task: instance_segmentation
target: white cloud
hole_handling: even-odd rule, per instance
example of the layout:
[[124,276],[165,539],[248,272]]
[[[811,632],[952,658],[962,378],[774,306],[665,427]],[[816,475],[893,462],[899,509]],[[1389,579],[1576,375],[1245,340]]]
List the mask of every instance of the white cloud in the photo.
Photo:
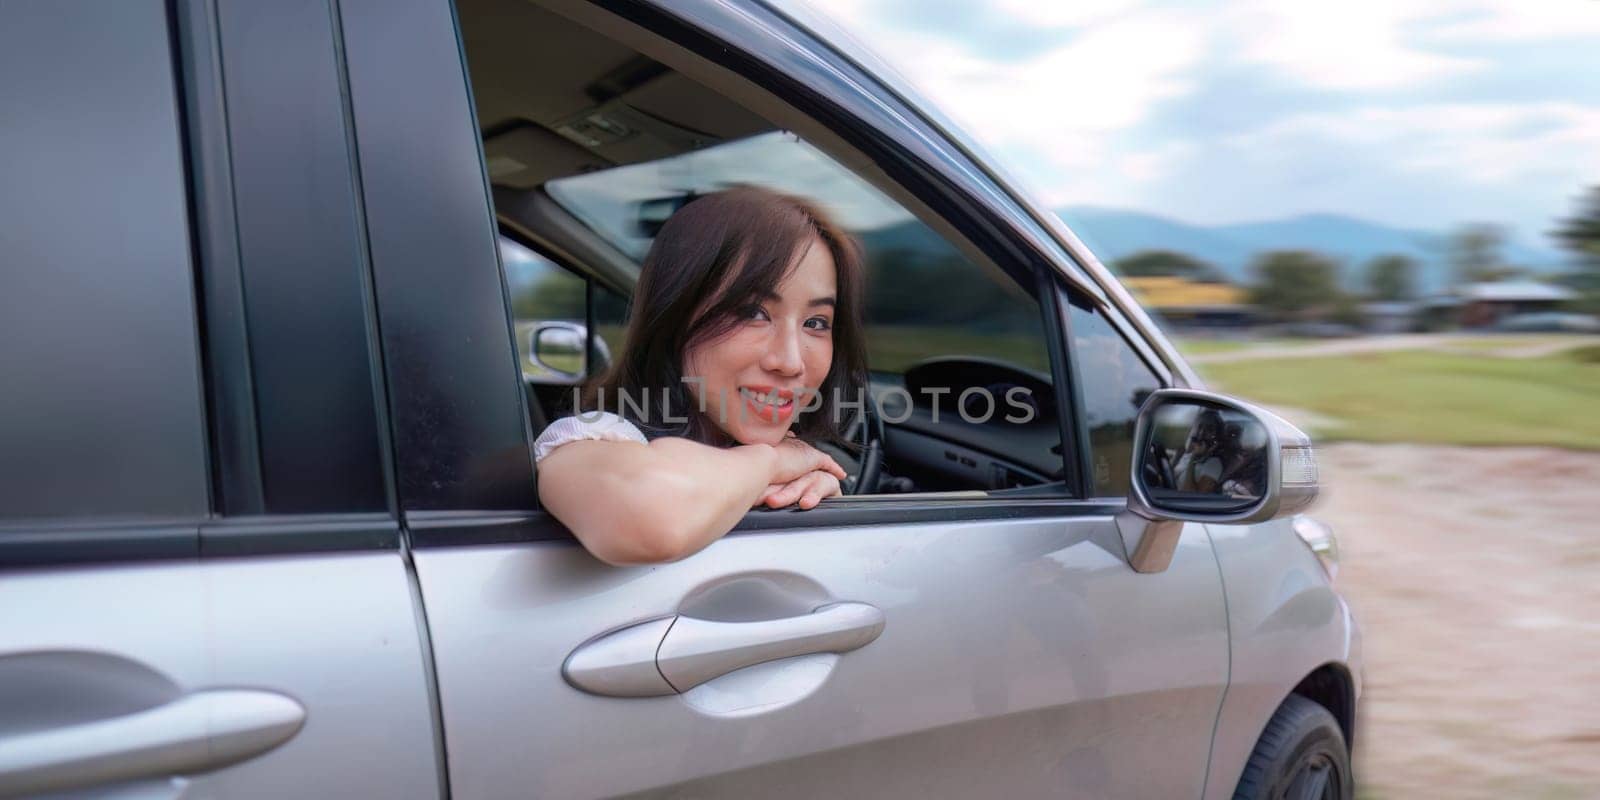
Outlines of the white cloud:
[[1194,156],[1199,148],[1194,142],[1182,141],[1170,141],[1157,147],[1120,154],[1116,160],[1117,171],[1135,181],[1141,183],[1153,183],[1170,175],[1186,161]]
[[1224,36],[1234,41],[1242,59],[1275,68],[1310,86],[1336,90],[1377,90],[1413,87],[1420,82],[1469,73],[1488,66],[1483,62],[1431,52],[1410,45],[1408,33],[1422,28],[1426,22],[1454,13],[1449,7],[1424,0],[1391,0],[1387,2],[1327,3],[1284,3],[1277,0],[1254,0],[1230,4],[1223,23]]
[[1008,16],[1034,26],[1053,29],[1074,28],[1096,23],[1136,9],[1142,4],[1142,0],[1079,0],[1067,2],[1042,2],[1038,0],[993,0],[994,7],[991,13]]
[[813,2],[866,42],[963,127],[1014,164],[1031,167],[1032,183],[1043,187],[1045,198],[1055,202],[1072,194],[1060,190],[1067,181],[1120,161],[1131,170],[1122,180],[1154,178],[1176,151],[1124,154],[1117,137],[1144,122],[1159,103],[1188,93],[1193,87],[1191,76],[1203,56],[1206,33],[1203,21],[1187,11],[1139,10],[1131,0],[1103,0],[1084,4],[999,1],[1024,10],[1029,20],[1048,28],[1096,23],[1079,29],[1057,46],[1025,59],[986,59],[958,40],[912,30],[875,17],[872,4],[845,0]]
[[[986,13],[1012,15],[1039,30],[1060,32],[1060,45],[1039,50],[1034,36],[1027,56],[986,54],[958,31],[927,33],[904,17],[917,7],[876,0],[809,0],[878,52],[1053,205],[1076,203],[1132,207],[1198,221],[1225,222],[1318,211],[1339,212],[1416,227],[1440,227],[1471,219],[1500,220],[1538,236],[1578,189],[1600,176],[1600,91],[1573,90],[1566,102],[1530,103],[1504,94],[1466,101],[1475,79],[1503,88],[1518,74],[1505,43],[1551,42],[1571,49],[1577,37],[1600,35],[1600,0],[1359,0],[1349,3],[1285,3],[1280,0],[1229,0],[1206,7],[1159,8],[1138,0],[990,0]],[[1158,119],[1157,111],[1202,89],[1217,103],[1217,116],[1187,130],[1177,120],[1195,109],[1171,105],[1176,115]],[[1278,95],[1259,100],[1222,82],[1244,66],[1276,79]],[[1353,101],[1362,107],[1345,113],[1304,111]],[[1270,105],[1293,93],[1293,105]]]
[[1600,173],[1600,108],[1566,103],[1508,104],[1467,104],[1455,103],[1389,108],[1373,107],[1350,112],[1303,114],[1289,117],[1253,133],[1232,138],[1229,143],[1237,147],[1283,153],[1287,157],[1311,161],[1319,151],[1356,147],[1382,154],[1385,161],[1401,171],[1432,174],[1451,181],[1490,186],[1543,175],[1587,176]]
[[1474,220],[1509,225],[1525,243],[1542,242],[1552,220],[1570,211],[1570,200],[1600,175],[1600,106],[1559,103],[1500,104],[1431,103],[1404,107],[1372,107],[1340,113],[1322,112],[1293,115],[1250,133],[1218,140],[1161,186],[1165,194],[1150,196],[1148,202],[1186,219],[1210,223],[1273,218],[1313,212],[1343,213],[1402,227],[1443,230]]
[[1218,35],[1233,42],[1238,55],[1245,60],[1273,68],[1313,87],[1344,91],[1411,89],[1431,81],[1474,74],[1496,67],[1492,61],[1429,50],[1428,45],[1484,44],[1555,40],[1600,35],[1600,3],[1595,0],[1391,0],[1342,3],[1285,3],[1280,0],[1233,0],[1224,5],[1218,17]]
[[1458,20],[1444,24],[1429,33],[1429,37],[1445,41],[1484,42],[1510,42],[1556,40],[1600,35],[1600,3],[1595,0],[1475,0],[1465,4],[1467,9]]

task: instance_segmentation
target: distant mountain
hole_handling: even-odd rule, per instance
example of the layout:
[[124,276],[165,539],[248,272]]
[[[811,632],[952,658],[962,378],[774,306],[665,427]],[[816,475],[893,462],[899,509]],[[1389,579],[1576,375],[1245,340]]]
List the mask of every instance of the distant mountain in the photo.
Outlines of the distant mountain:
[[[1108,264],[1144,249],[1162,249],[1179,251],[1217,265],[1231,281],[1248,282],[1250,261],[1264,251],[1299,249],[1317,251],[1345,261],[1347,282],[1359,283],[1361,267],[1374,256],[1401,253],[1420,262],[1419,283],[1424,291],[1435,291],[1447,285],[1451,276],[1444,256],[1448,234],[1404,229],[1335,214],[1310,214],[1278,220],[1215,226],[1194,225],[1147,213],[1080,205],[1057,212],[1102,261]],[[1512,240],[1503,250],[1509,264],[1542,272],[1560,271],[1563,257],[1556,251],[1529,246]]]
[[1169,250],[1187,254],[1218,266],[1230,280],[1239,281],[1254,250],[1250,243],[1234,239],[1216,230],[1146,213],[1086,207],[1077,207],[1057,212],[1102,262],[1108,264],[1142,250]]

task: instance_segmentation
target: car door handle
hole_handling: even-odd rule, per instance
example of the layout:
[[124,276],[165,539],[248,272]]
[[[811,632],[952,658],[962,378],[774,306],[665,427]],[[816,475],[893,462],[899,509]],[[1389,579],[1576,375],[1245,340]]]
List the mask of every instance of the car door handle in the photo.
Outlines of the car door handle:
[[679,615],[636,624],[593,639],[573,651],[563,666],[563,675],[571,685],[583,691],[608,696],[643,697],[680,693],[738,669],[780,659],[809,654],[850,652],[874,641],[884,629],[885,620],[882,611],[866,603],[842,602],[821,606],[808,615],[752,622],[722,622]]
[[44,730],[0,737],[0,796],[24,795],[140,779],[199,773],[223,767],[269,751],[291,738],[303,726],[306,710],[296,701],[280,694],[253,690],[209,690],[192,693],[160,706],[125,715]]

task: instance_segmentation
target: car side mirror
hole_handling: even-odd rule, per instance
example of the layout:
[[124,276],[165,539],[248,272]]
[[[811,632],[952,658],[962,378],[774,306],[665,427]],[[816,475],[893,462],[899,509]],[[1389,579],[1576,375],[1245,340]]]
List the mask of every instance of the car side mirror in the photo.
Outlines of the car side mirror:
[[1145,402],[1136,421],[1131,488],[1127,509],[1116,518],[1132,568],[1139,572],[1160,572],[1170,564],[1184,522],[1245,525],[1295,514],[1314,502],[1319,490],[1317,466],[1310,438],[1289,422],[1264,409],[1218,394],[1195,390],[1165,389],[1153,393]]
[[588,337],[586,327],[578,323],[558,321],[549,321],[536,324],[529,334],[530,340],[530,362],[547,372],[549,379],[538,382],[565,383],[580,381],[585,375],[585,350]]

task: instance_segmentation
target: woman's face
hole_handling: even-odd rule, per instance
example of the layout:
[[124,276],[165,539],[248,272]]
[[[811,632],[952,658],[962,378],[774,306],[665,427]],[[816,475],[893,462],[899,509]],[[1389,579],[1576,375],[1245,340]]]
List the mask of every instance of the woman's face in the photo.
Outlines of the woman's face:
[[789,276],[769,295],[742,313],[739,324],[726,335],[691,347],[684,355],[684,370],[691,392],[712,422],[740,444],[780,443],[811,392],[815,392],[828,374],[833,354],[832,328],[837,287],[836,268],[828,246],[813,238]]

